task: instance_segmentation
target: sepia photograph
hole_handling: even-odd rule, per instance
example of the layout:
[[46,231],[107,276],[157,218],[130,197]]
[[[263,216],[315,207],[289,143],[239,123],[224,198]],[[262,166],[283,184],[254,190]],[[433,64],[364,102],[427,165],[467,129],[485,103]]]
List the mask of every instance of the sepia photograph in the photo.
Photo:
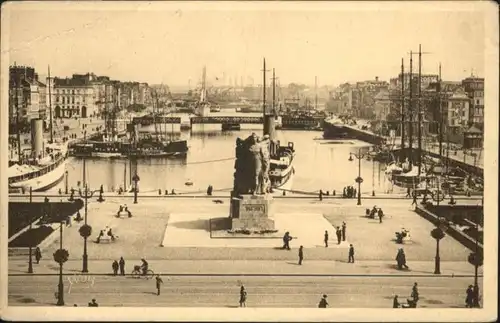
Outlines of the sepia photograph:
[[498,5],[494,2],[376,2],[266,2],[32,1],[1,4],[1,191],[0,315],[4,320],[243,321],[495,321],[497,316],[498,208]]

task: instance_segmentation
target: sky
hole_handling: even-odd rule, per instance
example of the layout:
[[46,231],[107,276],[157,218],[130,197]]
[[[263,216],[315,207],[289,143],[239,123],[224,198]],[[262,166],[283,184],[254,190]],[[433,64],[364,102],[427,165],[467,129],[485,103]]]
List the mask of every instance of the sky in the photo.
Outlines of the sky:
[[[202,67],[206,65],[208,82],[214,84],[221,82],[223,76],[248,80],[252,77],[256,85],[262,83],[262,58],[266,58],[268,69],[275,68],[280,84],[294,82],[313,85],[316,75],[320,86],[373,79],[377,76],[386,81],[400,73],[402,57],[408,70],[410,50],[417,51],[420,43],[424,52],[431,52],[422,56],[422,73],[437,73],[441,61],[443,80],[460,80],[473,74],[484,77],[484,53],[485,29],[482,12],[463,8],[452,10],[414,10],[410,7],[388,10],[372,7],[368,10],[357,7],[323,7],[310,4],[306,10],[301,7],[269,6],[265,3],[250,7],[206,6],[202,7],[153,4],[139,6],[107,4],[77,5],[60,2],[55,6],[31,5],[20,2],[9,6],[8,41],[2,53],[8,52],[10,64],[34,66],[40,75],[45,75],[49,64],[52,76],[65,77],[75,73],[92,72],[119,80],[147,82],[152,84],[187,85],[190,79],[192,86],[201,79]],[[414,71],[418,69],[418,56],[414,56]]]

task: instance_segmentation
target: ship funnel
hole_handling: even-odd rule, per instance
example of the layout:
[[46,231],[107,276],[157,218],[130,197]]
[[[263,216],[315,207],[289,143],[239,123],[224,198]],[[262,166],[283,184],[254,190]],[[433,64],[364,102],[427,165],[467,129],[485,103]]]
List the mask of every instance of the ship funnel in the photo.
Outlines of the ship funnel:
[[35,158],[42,158],[44,154],[43,147],[43,121],[40,119],[32,119],[31,122],[31,145],[32,157]]

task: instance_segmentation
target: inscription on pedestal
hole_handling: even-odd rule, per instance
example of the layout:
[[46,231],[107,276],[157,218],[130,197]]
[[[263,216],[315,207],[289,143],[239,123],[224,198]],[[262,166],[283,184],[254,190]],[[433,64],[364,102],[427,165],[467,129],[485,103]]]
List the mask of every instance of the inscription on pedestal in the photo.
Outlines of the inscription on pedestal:
[[272,203],[272,196],[267,196],[259,195],[255,196],[251,195],[242,195],[241,198],[234,198],[231,203],[233,204],[231,208],[232,228],[234,230],[243,229],[259,231],[266,230],[274,230],[274,220],[271,219],[272,215],[271,209],[270,207]]

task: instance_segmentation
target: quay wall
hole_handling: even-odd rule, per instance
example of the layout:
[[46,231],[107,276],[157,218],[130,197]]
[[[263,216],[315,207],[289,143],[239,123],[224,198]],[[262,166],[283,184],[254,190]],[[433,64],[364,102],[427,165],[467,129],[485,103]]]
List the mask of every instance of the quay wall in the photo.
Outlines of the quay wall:
[[[387,141],[387,137],[375,134],[371,132],[359,129],[351,126],[345,125],[344,129],[348,136],[348,137],[356,139],[367,142],[374,145],[378,145],[382,144]],[[442,156],[443,159],[448,161],[450,166],[455,167],[459,167],[463,169],[468,172],[472,173],[479,176],[483,176],[484,174],[483,168],[469,164],[459,160],[450,157]],[[439,154],[434,152],[429,151],[422,149],[423,152],[428,155],[435,158],[439,158]],[[415,145],[413,152],[415,159],[418,153]],[[405,152],[408,153],[409,149],[405,147]],[[394,150],[396,153],[400,151],[400,149]]]
[[[458,228],[453,224],[448,227],[446,234],[450,236],[472,251],[475,251],[476,245],[476,240],[464,233]],[[416,213],[427,220],[436,225],[440,225],[440,220],[438,216],[432,212],[421,206],[416,207]],[[477,243],[478,251],[483,252],[483,243]]]

